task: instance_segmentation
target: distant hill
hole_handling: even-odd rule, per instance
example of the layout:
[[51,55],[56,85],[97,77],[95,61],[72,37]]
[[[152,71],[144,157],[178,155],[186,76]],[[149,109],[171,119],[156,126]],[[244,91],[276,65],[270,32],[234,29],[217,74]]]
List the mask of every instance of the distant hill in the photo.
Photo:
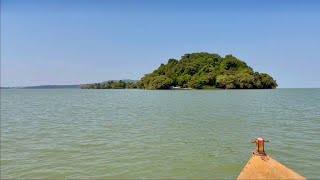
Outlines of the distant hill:
[[0,87],[0,89],[71,89],[80,88],[80,85],[41,85],[37,86],[32,86],[16,87]]
[[10,87],[0,87],[0,89],[13,89]]
[[[0,87],[0,89],[80,89],[81,85],[40,85],[38,86],[32,86],[10,87]],[[127,83],[135,83],[139,81],[137,80],[126,79],[122,80],[111,80],[105,81],[100,84],[103,84],[113,82],[113,83],[121,81]]]
[[32,86],[22,87],[19,89],[71,89],[80,88],[80,85],[41,85],[39,86]]

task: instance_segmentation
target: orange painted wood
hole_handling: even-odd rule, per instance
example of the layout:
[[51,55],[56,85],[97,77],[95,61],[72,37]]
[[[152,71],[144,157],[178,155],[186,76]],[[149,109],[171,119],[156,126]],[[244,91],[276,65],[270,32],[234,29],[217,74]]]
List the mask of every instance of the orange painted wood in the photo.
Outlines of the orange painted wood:
[[299,179],[307,179],[275,160],[268,156],[259,156],[253,155],[251,159],[248,162],[239,175],[237,179],[239,180],[242,179],[290,179],[294,180]]

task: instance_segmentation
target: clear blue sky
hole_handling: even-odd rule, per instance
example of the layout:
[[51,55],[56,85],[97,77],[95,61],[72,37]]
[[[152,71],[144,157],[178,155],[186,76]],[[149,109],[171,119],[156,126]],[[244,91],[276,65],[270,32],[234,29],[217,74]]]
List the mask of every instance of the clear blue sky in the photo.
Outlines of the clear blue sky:
[[144,74],[149,73],[170,58],[180,58],[184,53],[199,52],[217,53],[221,55],[232,54],[244,61],[256,71],[268,73],[275,78],[281,88],[290,87],[320,87],[320,1],[284,1],[269,0],[262,1],[236,0],[232,1],[224,0],[144,0],[109,0],[98,1],[70,0],[45,0],[41,1],[25,0],[1,0],[1,86],[17,86],[55,84],[73,84],[97,82],[113,79],[140,79]]

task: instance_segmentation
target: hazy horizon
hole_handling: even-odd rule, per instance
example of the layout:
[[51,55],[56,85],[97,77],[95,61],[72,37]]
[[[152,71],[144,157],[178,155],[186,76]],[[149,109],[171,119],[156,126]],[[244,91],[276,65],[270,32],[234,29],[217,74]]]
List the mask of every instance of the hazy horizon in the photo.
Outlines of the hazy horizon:
[[144,0],[100,1],[74,1],[42,1],[2,0],[1,8],[1,87],[7,87],[49,85],[68,85],[101,82],[108,80],[125,79],[139,80],[145,74],[150,73],[170,58],[180,59],[185,53],[200,52],[216,53],[222,56],[230,54],[244,61],[256,71],[270,74],[277,82],[280,88],[320,88],[319,56],[320,36],[320,1],[253,1],[249,0],[241,1],[209,1],[205,0],[195,1],[188,0],[184,1],[174,0],[148,1]]

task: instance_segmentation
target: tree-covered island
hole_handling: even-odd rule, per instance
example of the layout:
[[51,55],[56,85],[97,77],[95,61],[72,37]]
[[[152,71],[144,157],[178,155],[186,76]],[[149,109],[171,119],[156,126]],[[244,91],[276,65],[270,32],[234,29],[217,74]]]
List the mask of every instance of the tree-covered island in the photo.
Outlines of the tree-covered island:
[[171,89],[172,87],[176,87],[198,89],[213,89],[217,88],[224,89],[272,89],[278,87],[276,82],[269,74],[256,72],[244,62],[231,55],[227,55],[223,58],[217,54],[203,53],[199,53],[185,54],[180,60],[172,59],[168,60],[167,64],[161,64],[159,68],[150,73],[145,75],[140,81],[136,82],[114,81],[109,81],[104,83],[86,84],[80,87],[84,89],[113,89],[136,88],[153,90],[160,89]]

